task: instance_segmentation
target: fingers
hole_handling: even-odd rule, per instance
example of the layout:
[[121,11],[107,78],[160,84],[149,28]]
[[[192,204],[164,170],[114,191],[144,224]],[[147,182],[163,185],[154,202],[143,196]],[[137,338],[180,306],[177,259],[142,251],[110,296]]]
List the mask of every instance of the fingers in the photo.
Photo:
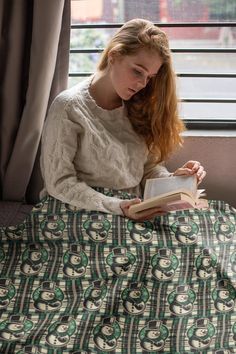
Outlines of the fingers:
[[137,198],[136,198],[129,200],[125,200],[121,201],[120,206],[120,207],[122,211],[125,216],[130,217],[129,209],[131,205],[135,204],[139,204],[141,201],[141,199]]
[[175,176],[188,175],[189,175],[193,174],[193,171],[191,169],[182,167],[180,168],[179,168],[175,171],[173,175]]
[[191,170],[196,172],[199,168],[201,165],[199,161],[195,161],[191,160],[187,162],[184,166],[185,167],[192,169]]
[[206,176],[206,172],[203,168],[203,171],[201,173],[197,173],[197,183],[200,184],[205,177]]
[[176,170],[173,175],[175,176],[184,175],[191,175],[196,174],[197,178],[197,183],[200,184],[205,177],[206,176],[206,172],[204,169],[204,168],[199,161],[191,160],[189,160],[181,167]]

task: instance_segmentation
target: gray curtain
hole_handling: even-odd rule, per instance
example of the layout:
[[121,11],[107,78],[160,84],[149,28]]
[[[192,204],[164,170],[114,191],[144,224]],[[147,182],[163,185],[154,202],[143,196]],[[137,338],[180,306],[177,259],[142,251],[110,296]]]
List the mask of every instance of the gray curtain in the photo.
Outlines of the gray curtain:
[[39,197],[39,192],[42,187],[42,181],[39,164],[40,148],[40,139],[47,111],[53,99],[61,91],[67,87],[67,83],[69,63],[70,21],[70,0],[0,0],[0,100],[0,165],[1,199],[11,201],[25,201],[29,203],[35,203]]

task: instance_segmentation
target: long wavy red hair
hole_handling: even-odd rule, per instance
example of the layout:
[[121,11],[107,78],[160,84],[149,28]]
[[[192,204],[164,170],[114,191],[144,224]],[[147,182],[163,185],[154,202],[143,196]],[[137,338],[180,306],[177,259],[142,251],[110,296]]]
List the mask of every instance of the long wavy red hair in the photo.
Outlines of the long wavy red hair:
[[178,100],[176,90],[176,75],[173,69],[171,53],[168,39],[166,33],[149,21],[142,19],[134,19],[125,23],[116,33],[111,39],[106,48],[102,54],[98,67],[99,70],[105,70],[108,65],[108,58],[111,51],[117,52],[122,55],[132,55],[136,53],[141,49],[153,50],[157,52],[162,60],[162,65],[155,77],[151,78],[145,88],[141,90],[129,100],[125,102],[129,118],[135,131],[144,138],[151,153],[152,152],[158,162],[163,161],[172,153],[174,149],[182,144],[182,140],[181,133],[185,128],[184,124],[178,113]]

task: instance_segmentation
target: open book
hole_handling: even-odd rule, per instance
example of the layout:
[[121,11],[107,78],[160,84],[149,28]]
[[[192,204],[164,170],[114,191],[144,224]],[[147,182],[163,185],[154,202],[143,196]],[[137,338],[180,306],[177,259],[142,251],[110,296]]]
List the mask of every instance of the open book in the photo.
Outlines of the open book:
[[159,178],[147,179],[146,181],[144,193],[144,199],[141,203],[130,206],[130,211],[135,212],[139,212],[151,208],[156,207],[160,207],[165,212],[186,209],[208,207],[207,199],[198,199],[203,195],[204,189],[197,190],[197,179],[195,175],[190,176],[178,176]]

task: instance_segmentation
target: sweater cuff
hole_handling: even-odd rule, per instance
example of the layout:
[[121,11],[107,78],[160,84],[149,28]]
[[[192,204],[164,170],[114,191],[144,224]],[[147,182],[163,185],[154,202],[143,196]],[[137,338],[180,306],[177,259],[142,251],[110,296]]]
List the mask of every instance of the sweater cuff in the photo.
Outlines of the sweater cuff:
[[101,209],[105,209],[107,213],[112,213],[112,214],[124,216],[122,209],[120,208],[120,204],[122,200],[117,198],[111,197],[109,199],[109,197],[104,200],[101,200]]

